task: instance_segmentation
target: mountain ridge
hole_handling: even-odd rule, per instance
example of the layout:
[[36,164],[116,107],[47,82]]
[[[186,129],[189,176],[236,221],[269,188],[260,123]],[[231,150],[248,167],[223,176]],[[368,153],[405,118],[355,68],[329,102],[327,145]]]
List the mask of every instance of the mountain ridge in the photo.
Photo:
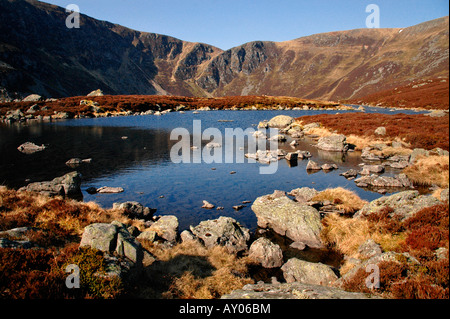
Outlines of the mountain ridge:
[[254,41],[226,50],[202,43],[184,41],[170,36],[138,31],[116,24],[81,15],[80,29],[67,29],[65,25],[67,14],[63,8],[33,0],[0,0],[0,86],[9,92],[32,93],[55,97],[84,95],[99,87],[107,94],[148,94],[217,97],[229,95],[277,95],[330,100],[353,99],[420,79],[448,77],[448,16],[402,29],[358,29],[317,34],[282,42]]

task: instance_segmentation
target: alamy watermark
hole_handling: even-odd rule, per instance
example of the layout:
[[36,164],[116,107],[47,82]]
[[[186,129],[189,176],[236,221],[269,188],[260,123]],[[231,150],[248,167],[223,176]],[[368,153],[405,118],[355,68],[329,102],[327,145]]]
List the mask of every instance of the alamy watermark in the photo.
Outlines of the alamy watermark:
[[74,28],[79,29],[80,27],[80,9],[78,5],[74,4],[69,4],[66,8],[66,13],[70,13],[66,19],[65,23],[67,28],[72,29]]
[[[267,135],[264,133],[257,134],[255,129],[251,128],[244,129],[240,128],[225,128],[224,133],[217,128],[207,128],[202,131],[202,124],[200,120],[193,120],[192,138],[188,129],[184,128],[177,128],[171,131],[170,141],[178,141],[171,148],[170,155],[171,161],[176,164],[183,163],[203,163],[210,164],[215,163],[219,164],[226,163],[245,163],[246,157],[250,163],[255,161],[247,155],[266,152],[269,154],[275,154],[278,150],[278,129],[267,129]],[[264,165],[259,168],[261,174],[266,175],[271,174],[275,174],[278,169],[278,160],[274,158],[266,163],[269,165]]]
[[376,264],[368,264],[366,267],[366,273],[369,273],[365,280],[366,287],[369,289],[379,289],[380,287],[380,270],[378,265]]
[[366,13],[370,13],[370,14],[366,19],[366,27],[369,28],[380,28],[380,9],[378,5],[374,4],[371,4],[366,7]]
[[66,267],[65,272],[71,274],[66,277],[65,285],[66,284],[67,289],[76,289],[80,288],[80,269],[77,265],[71,264]]

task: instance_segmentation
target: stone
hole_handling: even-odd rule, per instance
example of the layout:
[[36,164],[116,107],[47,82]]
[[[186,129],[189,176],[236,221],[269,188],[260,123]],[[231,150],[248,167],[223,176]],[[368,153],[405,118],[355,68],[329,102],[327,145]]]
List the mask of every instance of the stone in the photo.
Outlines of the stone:
[[40,194],[48,196],[66,196],[72,198],[76,198],[82,197],[82,193],[80,188],[81,184],[81,175],[77,172],[72,172],[60,177],[56,178],[51,181],[48,181],[31,183],[26,186],[19,189],[19,191],[24,191],[40,193]]
[[110,224],[117,226],[117,238],[115,251],[119,256],[123,256],[127,258],[136,264],[142,264],[143,256],[143,251],[140,244],[129,232],[127,228],[124,224],[114,221]]
[[425,157],[429,156],[429,151],[426,150],[421,148],[415,148],[410,155],[410,161],[409,159],[410,164],[414,164],[419,157]]
[[375,243],[373,239],[368,239],[368,240],[359,246],[358,251],[359,257],[363,259],[368,259],[375,256],[382,254],[382,250],[380,246],[376,243]]
[[256,240],[250,247],[249,252],[249,258],[259,263],[265,268],[274,268],[281,267],[283,263],[283,254],[281,249],[279,245],[273,243],[268,239],[261,237]]
[[404,174],[400,174],[395,177],[383,176],[379,176],[374,174],[369,176],[365,176],[355,179],[355,183],[370,186],[384,188],[404,188],[413,186],[412,182]]
[[320,165],[319,165],[315,162],[311,160],[309,160],[307,166],[306,165],[306,170],[311,171],[317,171],[322,169]]
[[311,201],[319,192],[315,189],[307,187],[302,187],[304,188],[299,188],[292,190],[287,194],[295,197],[296,201],[300,203],[307,202]]
[[45,150],[46,149],[45,145],[43,145],[39,146],[31,142],[26,142],[19,146],[17,149],[21,152],[28,155]]
[[384,127],[378,127],[375,131],[374,133],[377,135],[383,136],[386,135],[386,128]]
[[156,209],[152,209],[147,207],[144,207],[141,203],[133,201],[128,201],[130,202],[118,203],[114,203],[113,205],[113,209],[116,209],[123,210],[124,214],[132,218],[137,219],[151,220],[153,216],[153,215],[156,211]]
[[330,164],[326,163],[328,164],[323,164],[321,167],[321,169],[325,171],[329,171],[333,170],[338,169],[338,166],[335,164]]
[[97,193],[104,194],[111,194],[120,193],[124,192],[124,189],[120,187],[109,187],[105,186],[97,189]]
[[294,122],[294,118],[289,116],[284,115],[280,115],[273,118],[268,122],[268,126],[272,128],[285,128]]
[[158,236],[159,237],[171,243],[176,243],[178,236],[178,231],[179,223],[177,217],[172,215],[168,215],[166,216],[161,216],[155,223],[150,226],[149,231],[155,231]]
[[316,122],[312,123],[310,123],[303,126],[303,131],[306,131],[307,132],[312,129],[316,128],[320,128],[321,126],[321,124]]
[[441,202],[433,196],[427,195],[420,195],[419,191],[412,190],[414,191],[405,191],[389,196],[384,196],[368,203],[353,216],[356,218],[362,217],[362,216],[379,212],[383,207],[391,207],[394,211],[389,215],[396,216],[403,220],[413,216],[419,211],[424,208],[434,206],[440,204]]
[[29,95],[22,100],[24,102],[38,102],[42,100],[43,99],[42,96],[41,96],[37,94],[33,94]]
[[287,140],[285,135],[281,134],[277,134],[279,135],[276,135],[268,139],[271,141],[285,142]]
[[203,204],[202,208],[207,209],[214,209],[215,207],[216,206],[212,204],[205,200],[203,200]]
[[333,135],[329,136],[320,138],[317,144],[317,147],[322,150],[326,151],[335,152],[346,152],[348,149],[348,145],[346,141],[346,137],[343,135]]
[[248,229],[238,224],[235,219],[228,217],[219,217],[219,219],[203,221],[195,227],[191,226],[190,229],[193,234],[202,241],[205,246],[209,248],[219,245],[224,246],[231,253],[237,253],[248,249],[247,243],[250,239],[250,233]]
[[449,200],[449,188],[442,190],[440,194],[440,200],[443,202],[448,202]]
[[381,298],[370,294],[362,293],[348,292],[339,288],[295,282],[291,283],[276,283],[272,284],[261,282],[258,283],[246,285],[241,289],[235,290],[228,294],[222,296],[221,299],[244,300],[263,300],[267,299],[271,300],[276,299],[327,299],[347,299],[351,300],[360,299],[379,299]]
[[97,224],[92,224],[85,227],[80,244],[80,247],[88,247],[99,250],[103,252],[112,252],[116,249],[118,228],[116,225],[103,223],[95,223]]
[[284,195],[275,193],[271,195],[267,195],[257,198],[251,207],[257,218],[259,226],[263,228],[270,228],[282,236],[286,236],[294,241],[300,241],[313,248],[318,248],[323,246],[320,239],[320,232],[322,228],[319,212],[313,207],[296,202]]
[[189,230],[184,230],[180,235],[181,240],[183,243],[188,242],[198,242],[198,238]]
[[379,174],[384,172],[385,170],[384,166],[382,165],[364,165],[363,168],[364,169],[368,171],[370,172],[368,173],[375,173]]
[[98,89],[98,90],[93,91],[88,94],[87,97],[93,97],[104,96],[104,94],[102,90]]
[[151,242],[154,242],[156,239],[157,234],[156,231],[148,230],[146,230],[137,236],[138,241],[139,240],[143,240]]
[[285,159],[291,162],[294,162],[298,160],[298,153],[288,153],[285,157]]
[[314,263],[305,261],[295,258],[290,258],[281,268],[282,272],[283,270],[283,275],[287,283],[298,282],[309,284],[329,286],[335,282],[338,278],[330,267],[321,263]]
[[358,173],[355,169],[351,169],[345,172],[340,174],[340,176],[343,176],[348,179],[352,178],[356,178],[358,174]]

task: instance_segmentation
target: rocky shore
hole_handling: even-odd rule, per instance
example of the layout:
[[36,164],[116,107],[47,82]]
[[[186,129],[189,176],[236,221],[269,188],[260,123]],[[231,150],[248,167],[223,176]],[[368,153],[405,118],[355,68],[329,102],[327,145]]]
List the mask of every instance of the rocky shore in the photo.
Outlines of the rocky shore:
[[[116,203],[112,210],[102,212],[97,222],[85,224],[77,235],[75,242],[80,249],[89,249],[100,252],[106,266],[103,276],[110,279],[115,278],[128,282],[155,282],[155,274],[161,275],[163,265],[167,263],[163,256],[170,251],[195,247],[196,251],[203,249],[210,252],[220,248],[222,254],[257,269],[267,269],[279,274],[256,283],[250,272],[241,270],[232,274],[230,287],[237,287],[228,291],[216,292],[211,296],[236,299],[243,298],[261,299],[270,298],[303,299],[356,298],[390,298],[390,291],[367,290],[363,286],[358,293],[351,285],[369,266],[384,267],[388,263],[411,269],[428,268],[428,264],[416,255],[414,250],[399,249],[400,244],[392,250],[383,237],[376,237],[377,231],[367,231],[374,236],[353,244],[352,253],[338,245],[339,239],[330,236],[333,223],[372,223],[376,220],[386,219],[390,223],[402,223],[402,227],[383,236],[396,236],[397,231],[404,246],[413,247],[404,237],[409,235],[411,221],[429,211],[447,209],[447,228],[448,224],[448,185],[433,195],[424,195],[413,189],[414,185],[404,173],[393,176],[383,176],[386,166],[402,169],[416,164],[417,159],[432,156],[448,156],[448,152],[441,149],[428,150],[413,149],[408,155],[393,153],[386,155],[381,152],[389,147],[395,148],[394,143],[364,147],[362,154],[362,171],[345,171],[342,178],[354,179],[358,187],[372,187],[383,193],[389,187],[401,191],[370,202],[364,202],[347,190],[331,190],[321,191],[305,187],[294,189],[289,192],[277,190],[253,201],[251,208],[257,218],[259,230],[253,234],[235,219],[223,216],[216,219],[206,220],[180,232],[177,216],[168,215],[156,216],[155,210],[135,202]],[[39,194],[40,201],[46,201],[53,197],[77,198],[81,193],[81,177],[76,171],[50,181],[30,184],[16,192],[0,188],[0,210],[7,213],[13,211],[11,198]],[[0,248],[25,250],[48,249],[39,243],[34,242],[31,233],[48,231],[37,226],[42,224],[25,221],[19,227],[4,229],[0,234]],[[264,236],[265,231],[273,231],[290,243],[290,249],[301,251],[316,250],[325,252],[335,250],[343,255],[343,263],[338,267],[291,257],[279,244]],[[287,116],[280,116],[258,125],[263,135],[266,128],[275,127],[294,141],[313,133],[321,124],[304,125]],[[317,138],[317,147],[322,150],[342,153],[354,151],[354,147],[343,134],[333,134]],[[433,261],[448,264],[448,230],[446,236],[437,241],[430,251]],[[268,161],[284,158],[290,161],[311,157],[304,152],[284,153],[278,150],[276,154],[255,154],[258,160],[269,157]],[[331,165],[313,168],[322,170],[337,169]],[[314,166],[313,160],[309,160],[309,170]],[[183,272],[182,278],[194,280]],[[178,280],[170,286],[182,286]],[[12,223],[1,222],[3,228]],[[185,271],[196,271],[190,266]],[[221,270],[217,269],[208,273],[213,274]],[[181,280],[178,273],[175,279]]]

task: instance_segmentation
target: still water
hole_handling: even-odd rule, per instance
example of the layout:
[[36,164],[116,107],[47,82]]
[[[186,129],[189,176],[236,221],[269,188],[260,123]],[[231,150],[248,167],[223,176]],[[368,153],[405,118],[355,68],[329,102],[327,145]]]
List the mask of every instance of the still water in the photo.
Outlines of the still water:
[[[290,139],[285,143],[280,143],[279,147],[289,151],[306,150],[311,152],[313,160],[320,164],[337,163],[339,170],[326,173],[322,171],[309,175],[306,170],[307,160],[299,161],[296,167],[283,160],[279,161],[276,173],[272,175],[260,175],[260,163],[222,163],[176,164],[171,161],[170,150],[177,141],[169,139],[173,128],[185,128],[192,132],[194,120],[201,120],[202,129],[213,127],[218,129],[223,133],[226,128],[255,128],[259,122],[282,114],[294,117],[324,113],[336,113],[336,111],[212,111],[207,112],[170,113],[163,116],[137,116],[74,120],[13,126],[0,126],[0,184],[15,188],[23,186],[30,182],[50,180],[74,170],[64,164],[71,158],[92,158],[92,162],[76,168],[83,176],[82,189],[85,201],[94,201],[106,208],[110,208],[114,202],[137,201],[149,207],[157,209],[157,215],[176,215],[180,221],[180,231],[196,225],[201,221],[226,216],[232,217],[252,230],[256,230],[256,218],[248,203],[241,211],[235,211],[232,207],[246,201],[253,202],[257,197],[271,193],[275,190],[289,191],[301,187],[311,187],[321,190],[340,186],[355,191],[362,199],[373,200],[382,195],[356,187],[354,182],[338,175],[351,168],[357,168],[361,161],[357,151],[346,155],[320,151],[310,144],[315,141],[305,138],[295,149],[289,145]],[[17,150],[18,146],[27,141],[48,146],[46,150],[30,155],[24,155]],[[90,187],[98,188],[103,186],[122,187],[125,191],[119,194],[89,194],[85,191]],[[201,208],[204,199],[218,207],[222,206],[224,210],[206,210]],[[387,113],[385,109],[368,108],[367,112]],[[224,153],[228,148],[215,150]],[[414,113],[408,110],[400,113]],[[210,141],[203,141],[204,146]]]

